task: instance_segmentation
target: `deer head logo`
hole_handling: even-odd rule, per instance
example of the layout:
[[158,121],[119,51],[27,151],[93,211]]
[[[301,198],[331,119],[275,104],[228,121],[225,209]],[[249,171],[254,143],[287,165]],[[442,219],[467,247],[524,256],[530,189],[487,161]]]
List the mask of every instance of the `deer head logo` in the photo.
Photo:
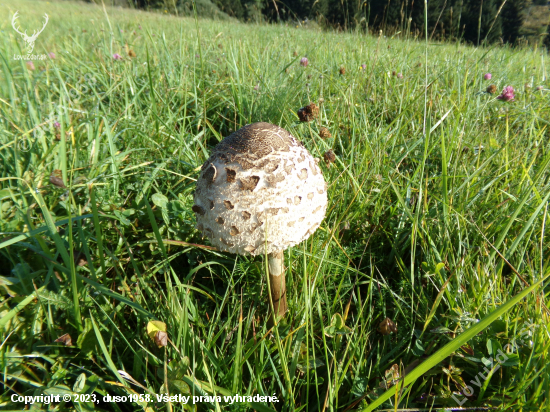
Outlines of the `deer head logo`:
[[12,19],[12,25],[14,29],[17,33],[21,35],[27,44],[27,52],[28,54],[32,53],[36,40],[41,32],[43,31],[47,24],[49,19],[47,14],[45,14],[45,21],[42,28],[38,31],[34,30],[31,36],[27,35],[27,31],[21,32],[16,26],[17,22],[16,21],[18,17],[18,12],[17,10]]

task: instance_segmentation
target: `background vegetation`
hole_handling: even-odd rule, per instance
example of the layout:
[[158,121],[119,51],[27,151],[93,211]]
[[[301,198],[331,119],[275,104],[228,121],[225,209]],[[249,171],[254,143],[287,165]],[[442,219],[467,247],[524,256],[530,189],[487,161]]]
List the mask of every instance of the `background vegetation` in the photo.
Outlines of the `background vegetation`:
[[[424,33],[424,1],[398,0],[295,0],[291,1],[269,0],[199,0],[195,2],[198,15],[210,18],[214,17],[222,19],[236,18],[244,22],[284,22],[300,26],[311,25],[342,30],[359,30],[363,32],[377,33],[381,29],[385,34],[408,33],[422,37]],[[460,40],[473,44],[500,42],[514,44],[525,42],[533,44],[550,41],[550,37],[547,33],[550,21],[550,6],[547,0],[429,0],[427,13],[430,38],[442,40]],[[193,15],[193,0],[111,0],[111,4],[117,4],[149,10],[161,10],[178,15]],[[88,0],[99,4],[98,0]]]
[[[549,125],[548,55],[539,49],[471,48],[458,44],[422,43],[403,36],[389,37],[286,27],[191,19],[88,4],[22,1],[17,4],[23,28],[36,27],[47,12],[51,20],[37,41],[34,54],[55,53],[32,64],[16,59],[26,45],[9,25],[15,9],[7,4],[0,9],[1,53],[0,92],[0,289],[1,408],[21,409],[23,405],[9,400],[15,394],[204,394],[277,395],[279,403],[229,405],[215,402],[192,405],[148,402],[59,404],[57,409],[95,410],[214,410],[343,411],[372,409],[377,401],[385,407],[427,407],[483,406],[506,410],[538,410],[548,404],[549,373],[548,284],[513,302],[512,298],[548,275]],[[285,252],[290,312],[278,327],[269,326],[264,260],[217,253],[198,234],[191,209],[195,178],[211,147],[232,131],[257,120],[281,125],[302,141],[316,158],[333,149],[337,162],[322,169],[329,186],[329,211],[321,228],[306,242]],[[298,123],[296,110],[312,101],[320,107],[320,117],[309,123]],[[167,344],[159,347],[146,329],[154,319],[166,325]],[[423,370],[415,384],[389,398],[381,394],[406,375],[409,380]],[[505,85],[515,87],[515,99],[507,103],[496,98]],[[507,353],[506,363],[490,365],[501,349]],[[329,129],[331,137],[320,138],[321,126]],[[497,88],[495,95],[484,92],[491,83]],[[481,373],[485,377],[478,386],[471,383]],[[468,385],[474,393],[463,396]]]

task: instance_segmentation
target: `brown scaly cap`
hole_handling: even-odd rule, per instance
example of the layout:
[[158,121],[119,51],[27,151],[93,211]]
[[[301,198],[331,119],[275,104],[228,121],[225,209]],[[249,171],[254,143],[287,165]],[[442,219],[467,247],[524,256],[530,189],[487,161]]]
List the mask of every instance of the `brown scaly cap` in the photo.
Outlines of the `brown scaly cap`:
[[214,160],[220,160],[224,163],[236,162],[246,169],[251,167],[251,161],[256,161],[274,152],[288,152],[290,148],[295,146],[304,147],[301,143],[283,128],[264,122],[259,122],[245,126],[223,139],[214,149],[209,159],[202,167],[203,172]]

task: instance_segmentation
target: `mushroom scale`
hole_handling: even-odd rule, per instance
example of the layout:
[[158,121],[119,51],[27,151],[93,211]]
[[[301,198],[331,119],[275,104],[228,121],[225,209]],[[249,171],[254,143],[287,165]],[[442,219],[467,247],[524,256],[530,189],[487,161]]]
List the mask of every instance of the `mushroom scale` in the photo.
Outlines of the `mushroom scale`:
[[208,160],[203,164],[194,195],[194,204],[197,226],[219,250],[245,255],[256,255],[282,251],[307,239],[318,227],[325,216],[327,205],[326,183],[316,161],[302,144],[286,130],[268,123],[261,122],[245,126],[223,139],[213,150]]

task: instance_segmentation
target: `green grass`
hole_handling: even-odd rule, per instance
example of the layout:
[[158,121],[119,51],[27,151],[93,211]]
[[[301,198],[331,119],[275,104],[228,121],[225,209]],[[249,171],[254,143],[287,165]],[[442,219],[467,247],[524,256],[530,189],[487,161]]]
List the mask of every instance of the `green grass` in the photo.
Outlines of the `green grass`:
[[[34,71],[15,58],[25,45],[9,24],[16,9],[4,4],[0,10],[0,182],[1,222],[0,251],[1,409],[22,409],[24,404],[11,401],[12,395],[70,394],[117,395],[170,393],[188,396],[276,395],[280,402],[233,403],[211,400],[191,406],[177,402],[53,403],[60,410],[178,410],[339,411],[411,408],[452,408],[465,399],[464,407],[490,407],[501,410],[549,410],[549,294],[548,203],[550,196],[548,55],[540,50],[500,48],[475,49],[453,44],[425,44],[414,39],[374,37],[293,28],[188,19],[85,4],[19,0],[20,25],[38,24],[45,12],[51,19],[36,43],[34,54],[54,52],[57,58],[34,62]],[[290,313],[275,329],[270,325],[264,260],[218,253],[197,233],[191,208],[195,179],[212,146],[231,132],[254,121],[268,121],[288,129],[319,159],[330,148],[338,155],[334,165],[322,168],[329,187],[329,206],[324,223],[310,239],[284,253]],[[505,103],[484,92],[489,83],[516,88],[516,101]],[[166,324],[168,346],[158,347],[146,329],[152,319]],[[296,111],[310,102],[320,104],[320,118],[310,123],[299,123]],[[398,326],[395,334],[381,334],[379,324],[388,317]],[[328,127],[333,137],[320,139],[320,127]],[[473,389],[471,398],[460,394],[466,384]],[[298,65],[302,56],[309,58],[308,68]],[[488,70],[494,75],[490,82],[482,80]]]

